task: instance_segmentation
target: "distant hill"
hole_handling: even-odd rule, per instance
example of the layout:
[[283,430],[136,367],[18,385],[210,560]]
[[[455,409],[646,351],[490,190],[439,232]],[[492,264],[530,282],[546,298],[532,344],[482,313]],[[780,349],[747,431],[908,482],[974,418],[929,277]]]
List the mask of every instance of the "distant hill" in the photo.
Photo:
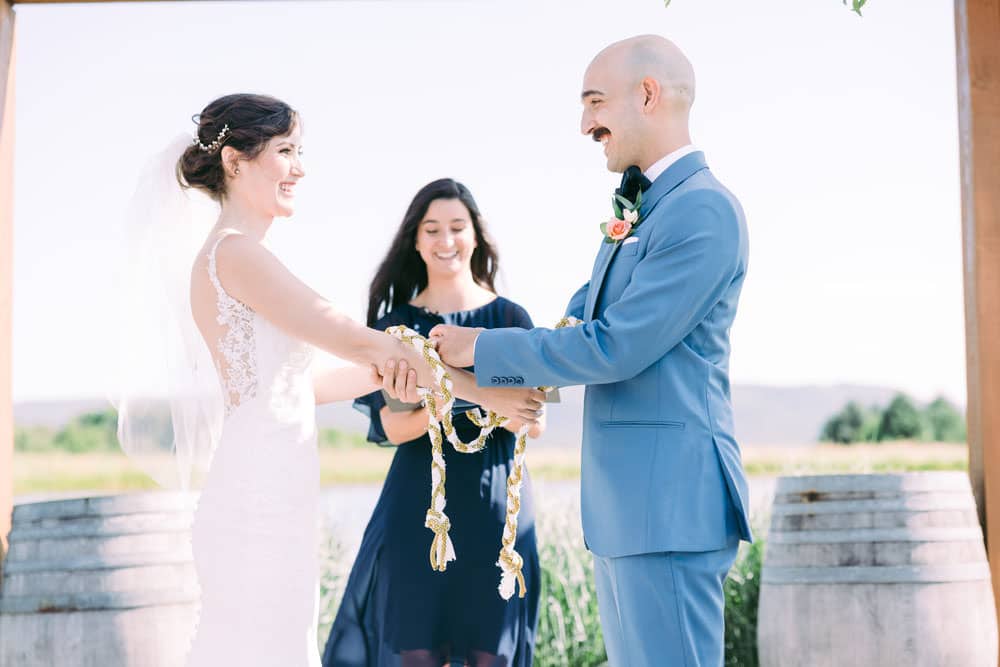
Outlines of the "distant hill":
[[[746,445],[780,445],[784,446],[807,445],[814,443],[824,422],[851,400],[867,405],[876,404],[885,406],[897,391],[892,388],[851,385],[784,387],[747,385],[737,385],[732,388],[738,441]],[[14,405],[15,423],[20,426],[38,425],[59,428],[81,413],[109,408],[108,402],[99,398],[61,401],[23,402]],[[544,446],[577,445],[581,438],[583,388],[575,387],[561,390],[561,403],[549,406],[547,432],[538,444]],[[363,433],[367,431],[367,419],[347,403],[320,406],[318,417],[319,426]]]
[[855,401],[865,406],[875,405],[886,406],[899,391],[891,388],[850,385],[782,387],[746,385],[735,385],[732,391],[737,438],[741,444],[758,445],[776,445],[783,446],[816,443],[823,424],[850,401]]
[[[735,385],[732,390],[737,438],[741,445],[795,446],[815,444],[824,422],[852,399],[864,405],[875,404],[886,405],[898,391],[890,388],[844,385],[832,386],[778,387],[747,385]],[[561,404],[549,406],[547,430],[542,442],[554,445],[575,444],[581,442],[583,398],[583,387],[574,387],[561,390]]]
[[13,413],[15,425],[23,427],[34,426],[42,426],[52,428],[60,428],[81,414],[106,410],[112,408],[111,402],[103,399],[80,399],[76,400],[61,400],[16,402],[13,407]]

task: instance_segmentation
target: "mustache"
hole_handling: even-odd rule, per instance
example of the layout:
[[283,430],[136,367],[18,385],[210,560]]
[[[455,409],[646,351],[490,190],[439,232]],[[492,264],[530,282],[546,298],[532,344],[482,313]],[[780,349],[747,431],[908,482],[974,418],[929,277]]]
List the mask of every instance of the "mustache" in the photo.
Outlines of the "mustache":
[[599,127],[594,129],[591,134],[593,141],[599,142],[606,136],[611,135],[610,130],[604,127]]

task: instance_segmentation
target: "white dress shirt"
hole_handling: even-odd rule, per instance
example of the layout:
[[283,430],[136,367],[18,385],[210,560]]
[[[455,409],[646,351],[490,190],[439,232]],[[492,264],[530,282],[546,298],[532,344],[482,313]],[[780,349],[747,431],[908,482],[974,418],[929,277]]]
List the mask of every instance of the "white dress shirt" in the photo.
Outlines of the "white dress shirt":
[[657,161],[644,172],[644,175],[652,182],[664,172],[673,164],[685,156],[698,150],[693,144],[689,144],[668,154]]

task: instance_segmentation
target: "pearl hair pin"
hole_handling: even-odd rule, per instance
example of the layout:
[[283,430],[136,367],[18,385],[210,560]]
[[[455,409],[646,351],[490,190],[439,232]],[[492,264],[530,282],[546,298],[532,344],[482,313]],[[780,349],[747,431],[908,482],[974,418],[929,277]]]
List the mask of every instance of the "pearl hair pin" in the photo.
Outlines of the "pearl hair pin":
[[220,131],[214,141],[207,145],[201,143],[200,139],[197,135],[193,140],[193,143],[198,145],[201,150],[207,153],[211,153],[217,151],[230,133],[230,129],[227,123]]

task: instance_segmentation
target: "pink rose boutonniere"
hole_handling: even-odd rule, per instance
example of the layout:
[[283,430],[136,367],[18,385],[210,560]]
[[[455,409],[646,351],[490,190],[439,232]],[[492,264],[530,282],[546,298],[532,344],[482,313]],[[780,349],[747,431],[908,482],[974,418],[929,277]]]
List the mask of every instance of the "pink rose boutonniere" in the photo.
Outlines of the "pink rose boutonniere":
[[611,244],[620,242],[632,234],[642,221],[639,211],[642,195],[640,190],[634,203],[622,196],[617,194],[613,197],[612,202],[615,215],[606,222],[600,225],[601,232],[605,237],[604,242]]

